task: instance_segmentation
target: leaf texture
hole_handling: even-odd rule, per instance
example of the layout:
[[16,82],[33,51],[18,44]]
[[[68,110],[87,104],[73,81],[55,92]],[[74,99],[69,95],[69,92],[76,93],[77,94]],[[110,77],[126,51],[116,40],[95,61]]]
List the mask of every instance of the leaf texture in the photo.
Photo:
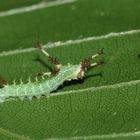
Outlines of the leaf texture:
[[[105,55],[94,60],[94,62],[102,60],[106,63],[104,65],[91,69],[86,73],[86,77],[82,80],[69,82],[65,82],[58,90],[51,93],[50,97],[41,97],[41,99],[35,99],[30,100],[26,98],[22,101],[18,99],[6,101],[0,104],[0,139],[5,140],[93,140],[135,140],[140,139],[140,103],[140,60],[139,56],[140,50],[139,14],[140,8],[139,9],[140,2],[137,0],[122,0],[115,1],[107,0],[106,2],[102,0],[79,0],[74,2],[50,7],[25,13],[12,15],[13,16],[0,17],[0,24],[1,28],[0,35],[1,40],[0,45],[0,74],[7,79],[10,85],[16,78],[16,83],[20,85],[20,77],[26,84],[30,76],[33,83],[38,72],[42,72],[49,71],[49,67],[52,66],[44,56],[37,50],[28,49],[33,47],[38,37],[42,44],[49,42],[61,41],[58,47],[47,48],[47,51],[52,55],[60,59],[65,66],[68,63],[77,64],[82,60],[96,53],[99,49],[104,48]],[[110,35],[109,37],[104,36],[112,32],[117,32],[117,36]],[[68,41],[72,43],[61,45],[61,42]],[[87,40],[89,36],[99,38]],[[127,34],[124,32],[134,30],[134,32]],[[16,49],[16,53],[10,54],[9,51],[12,52]],[[80,39],[86,40],[73,43]],[[22,54],[21,50],[28,48]],[[100,35],[105,37],[100,38]]]

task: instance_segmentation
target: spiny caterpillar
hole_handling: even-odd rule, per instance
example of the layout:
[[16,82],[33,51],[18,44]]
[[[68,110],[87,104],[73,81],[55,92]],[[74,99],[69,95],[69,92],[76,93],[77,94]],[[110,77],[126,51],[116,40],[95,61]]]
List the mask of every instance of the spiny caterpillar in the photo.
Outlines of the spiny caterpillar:
[[70,65],[70,64],[63,66],[58,59],[57,59],[53,57],[47,52],[42,48],[40,44],[37,44],[36,47],[37,48],[44,54],[55,67],[55,70],[41,74],[41,76],[49,76],[53,75],[48,81],[48,79],[41,81],[36,80],[36,82],[32,83],[29,79],[29,82],[25,84],[21,82],[21,84],[17,85],[15,83],[12,85],[8,85],[5,79],[4,81],[3,78],[0,78],[2,83],[2,88],[0,88],[0,102],[2,102],[8,99],[17,98],[23,99],[26,97],[30,99],[32,99],[32,97],[36,97],[39,98],[43,95],[47,96],[48,95],[53,91],[54,91],[61,85],[66,81],[69,81],[75,79],[75,80],[82,79],[84,76],[86,71],[90,68],[104,63],[102,61],[94,62],[96,63],[91,63],[92,59],[93,59],[102,54],[103,54],[103,50],[102,48],[99,52],[92,56],[80,62],[80,64],[74,65]]

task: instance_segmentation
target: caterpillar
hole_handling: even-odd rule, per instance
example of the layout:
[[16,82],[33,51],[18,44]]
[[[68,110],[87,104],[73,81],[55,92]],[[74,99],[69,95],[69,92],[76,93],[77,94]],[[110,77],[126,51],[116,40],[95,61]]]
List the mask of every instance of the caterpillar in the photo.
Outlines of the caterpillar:
[[68,63],[68,65],[62,65],[59,60],[52,56],[46,51],[42,48],[40,44],[38,43],[36,46],[48,59],[54,66],[55,68],[55,70],[48,72],[44,73],[40,73],[39,75],[44,76],[52,76],[48,81],[47,77],[45,80],[39,81],[37,78],[36,82],[31,82],[29,79],[29,82],[25,84],[21,82],[21,84],[18,84],[8,85],[6,81],[1,78],[2,88],[0,88],[0,102],[2,102],[9,99],[13,99],[17,98],[24,99],[25,97],[29,99],[31,99],[34,97],[40,98],[42,95],[49,96],[51,92],[55,91],[61,85],[66,81],[82,79],[85,75],[85,73],[89,68],[97,66],[104,63],[102,62],[104,61],[100,61],[93,63],[91,63],[92,59],[93,59],[102,54],[104,54],[103,49],[102,49],[94,55],[82,61],[78,64],[76,65],[72,65]]

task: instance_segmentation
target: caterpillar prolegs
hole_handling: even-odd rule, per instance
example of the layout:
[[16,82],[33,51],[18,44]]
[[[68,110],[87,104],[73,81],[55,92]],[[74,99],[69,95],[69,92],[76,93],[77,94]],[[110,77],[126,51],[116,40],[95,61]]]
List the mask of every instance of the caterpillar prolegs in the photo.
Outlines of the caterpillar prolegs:
[[36,47],[37,48],[45,55],[46,55],[50,62],[54,64],[56,70],[49,72],[39,74],[42,76],[46,76],[54,75],[48,80],[47,78],[46,80],[33,82],[33,84],[29,79],[29,82],[25,84],[22,83],[17,85],[16,84],[10,85],[7,84],[6,80],[5,80],[2,78],[1,77],[2,88],[0,88],[0,102],[2,102],[8,99],[12,99],[17,98],[23,99],[26,97],[30,99],[32,99],[32,97],[36,97],[38,98],[42,96],[43,95],[47,96],[48,95],[53,91],[55,91],[58,87],[64,83],[64,81],[69,81],[75,79],[75,80],[82,79],[84,76],[86,71],[90,68],[104,63],[102,61],[94,62],[96,63],[91,63],[92,59],[104,53],[102,48],[99,52],[92,56],[82,61],[78,64],[76,65],[72,65],[68,63],[68,65],[62,65],[59,60],[53,57],[46,51],[42,48],[40,44],[37,44]]

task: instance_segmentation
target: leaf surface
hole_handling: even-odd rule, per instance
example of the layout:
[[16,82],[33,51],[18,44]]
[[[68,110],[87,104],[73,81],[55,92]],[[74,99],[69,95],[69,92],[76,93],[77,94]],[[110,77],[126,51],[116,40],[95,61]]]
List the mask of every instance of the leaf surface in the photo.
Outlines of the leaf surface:
[[[82,60],[96,53],[100,49],[104,47],[105,55],[94,60],[93,63],[99,60],[103,60],[105,64],[95,68],[90,69],[86,74],[86,78],[79,81],[65,82],[58,90],[53,92],[48,98],[44,97],[40,99],[35,98],[31,100],[25,99],[22,101],[18,99],[0,103],[0,139],[7,140],[33,140],[41,140],[45,139],[54,140],[81,140],[85,139],[90,140],[98,140],[102,139],[109,140],[133,140],[140,139],[140,103],[140,59],[138,56],[140,52],[140,32],[135,32],[125,35],[112,36],[105,38],[95,39],[88,41],[76,43],[49,48],[47,50],[50,54],[60,59],[65,66],[68,62],[72,64],[77,64]],[[111,0],[103,1],[90,0],[80,0],[70,4],[66,4],[26,13],[0,18],[0,26],[3,27],[0,32],[0,37],[2,40],[0,43],[0,51],[6,51],[7,55],[0,54],[0,74],[6,78],[11,85],[15,78],[18,85],[21,77],[26,84],[30,75],[33,82],[37,73],[49,70],[47,66],[51,66],[47,59],[42,54],[36,50],[21,53],[17,51],[15,54],[10,55],[8,50],[13,50],[21,48],[27,48],[32,47],[35,42],[35,31],[40,35],[40,39],[44,45],[48,41],[66,40],[77,39],[81,34],[84,39],[84,37],[102,35],[112,32],[128,31],[132,29],[139,29],[139,14],[138,14],[140,2],[137,0],[124,0],[111,2]],[[38,59],[42,59],[42,63],[39,62]],[[17,22],[21,26],[17,27]],[[46,40],[46,32],[48,37]]]

